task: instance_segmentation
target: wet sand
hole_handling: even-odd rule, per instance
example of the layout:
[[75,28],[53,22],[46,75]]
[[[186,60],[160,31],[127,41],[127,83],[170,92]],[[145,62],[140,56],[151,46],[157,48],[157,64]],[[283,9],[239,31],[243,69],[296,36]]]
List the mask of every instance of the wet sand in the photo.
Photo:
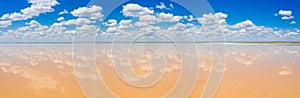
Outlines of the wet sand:
[[[83,69],[75,75],[72,57],[72,45],[57,45],[53,44],[45,45],[40,45],[12,44],[6,45],[2,44],[0,47],[0,87],[0,98],[83,98],[92,91],[88,91],[87,87],[98,87],[93,85],[82,85],[87,81],[103,81],[107,89],[114,95],[123,98],[153,98],[162,97],[171,92],[174,88],[180,77],[180,73],[182,69],[180,55],[172,45],[161,45],[149,47],[141,46],[131,49],[129,57],[121,56],[119,57],[129,60],[133,71],[138,75],[145,76],[153,70],[157,70],[161,69],[165,73],[163,77],[152,86],[144,87],[138,87],[130,84],[120,78],[119,73],[116,73],[116,66],[111,59],[116,58],[114,54],[110,52],[110,46],[106,44],[97,45],[94,55],[96,63],[96,67],[98,71],[96,75],[90,71],[78,66],[76,68]],[[300,97],[300,71],[299,67],[300,63],[300,45],[272,45],[234,44],[228,44],[226,49],[227,59],[226,69],[223,79],[215,96],[217,98],[295,98]],[[190,98],[199,98],[202,94],[211,69],[212,59],[209,45],[205,44],[197,44],[199,56],[199,73],[196,85],[191,91]],[[161,58],[156,59],[151,63],[151,55],[158,52],[167,55],[165,63],[159,62],[154,61]],[[76,59],[83,64],[93,58],[84,57]],[[135,80],[129,73],[126,78]],[[116,55],[119,52],[124,52],[124,48],[116,51]],[[158,65],[165,64],[166,69]],[[83,52],[92,52],[87,49]],[[87,67],[92,69],[93,64]],[[93,89],[102,89],[100,88],[90,88]],[[153,64],[158,66],[159,67],[152,66]],[[80,80],[78,84],[77,78]],[[196,53],[192,55],[198,55]],[[74,54],[78,56],[80,54]]]

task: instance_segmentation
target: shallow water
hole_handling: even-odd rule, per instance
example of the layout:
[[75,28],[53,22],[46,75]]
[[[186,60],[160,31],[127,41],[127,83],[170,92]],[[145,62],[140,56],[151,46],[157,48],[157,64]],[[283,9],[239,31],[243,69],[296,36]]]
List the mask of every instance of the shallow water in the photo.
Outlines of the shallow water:
[[[179,44],[163,43],[145,43],[129,44],[124,43],[120,44],[98,44],[94,46],[92,44],[86,45],[74,45],[73,50],[71,44],[50,44],[46,45],[38,44],[0,44],[0,98],[7,98],[82,98],[86,96],[92,97],[99,96],[109,97],[114,96],[129,98],[143,98],[147,97],[151,98],[162,97],[172,93],[187,94],[192,98],[199,98],[203,92],[214,60],[213,55],[224,55],[219,51],[212,51],[210,44],[187,44],[183,45]],[[300,65],[300,46],[291,44],[287,45],[263,44],[226,44],[226,60],[225,73],[218,90],[215,95],[216,98],[295,98],[300,97],[300,70],[298,66]],[[182,75],[182,72],[187,72],[191,76]],[[192,89],[188,86],[194,83]],[[183,90],[176,91],[176,87]],[[181,82],[184,86],[178,86]]]

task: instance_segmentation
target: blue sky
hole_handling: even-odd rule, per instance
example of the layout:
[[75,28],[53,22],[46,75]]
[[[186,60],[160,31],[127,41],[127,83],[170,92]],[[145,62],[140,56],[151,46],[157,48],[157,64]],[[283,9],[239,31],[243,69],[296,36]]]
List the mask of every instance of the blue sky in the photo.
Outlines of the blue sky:
[[[223,17],[216,16],[220,20],[224,19],[227,27],[235,29],[241,29],[237,32],[248,30],[247,27],[241,28],[233,25],[247,23],[251,25],[253,23],[256,27],[262,26],[266,28],[257,28],[260,29],[266,29],[270,28],[278,30],[281,34],[281,36],[288,36],[284,33],[289,33],[293,35],[299,35],[297,36],[293,36],[294,40],[298,40],[300,32],[299,28],[300,26],[300,1],[298,0],[245,0],[241,1],[233,0],[207,0],[212,7],[216,13],[222,12]],[[91,6],[87,6],[90,1],[88,0],[46,0],[52,3],[45,5],[51,8],[46,8],[39,13],[35,13],[33,10],[33,14],[29,13],[23,15],[29,15],[30,17],[23,16],[22,19],[17,19],[10,14],[17,13],[21,13],[21,11],[32,6],[34,4],[29,1],[35,2],[40,0],[5,0],[0,2],[0,19],[0,34],[3,35],[8,34],[9,29],[13,31],[17,29],[24,27],[31,23],[37,22],[40,26],[47,26],[49,29],[53,24],[58,23],[66,22],[70,20],[75,20],[79,18],[88,18],[83,15],[76,16],[71,12],[82,7],[91,8]],[[188,15],[189,12],[179,7],[174,4],[175,8],[171,9],[170,3],[163,1],[158,0],[154,0],[156,3],[136,2],[142,7],[148,7],[149,10],[154,10],[157,15],[162,12],[167,13],[171,13],[173,17],[178,16]],[[121,11],[124,5],[118,7],[118,10],[114,11],[119,15],[113,14],[108,18],[119,18],[130,19],[122,15]],[[112,11],[100,5],[104,5],[102,4],[97,5],[102,8],[97,10],[106,16],[108,12]],[[103,20],[90,23],[89,25],[94,25],[101,24],[108,21],[109,19]],[[164,11],[159,11],[160,9],[155,7],[160,6],[161,8],[160,2],[166,6],[166,9],[162,9]],[[110,2],[117,2],[121,3],[127,0],[113,0]],[[186,4],[196,7],[194,2],[186,2]],[[104,1],[106,5],[114,5],[109,2]],[[5,14],[9,14],[11,17],[4,18]],[[62,14],[58,14],[64,11],[65,10],[69,13]],[[27,33],[25,32],[13,32],[16,33]],[[187,20],[181,19],[181,22]],[[121,20],[116,19],[119,23]],[[173,24],[177,24],[176,22],[172,22]],[[57,18],[64,18],[60,20]],[[255,36],[261,35],[260,33]],[[248,32],[254,32],[253,30]],[[251,35],[250,33],[245,35]],[[236,36],[242,36],[241,34]],[[189,1],[194,1],[192,0],[186,0]]]
[[[65,8],[67,11],[71,11],[79,7],[81,7],[86,6],[89,2],[89,0],[56,0],[60,3],[52,8],[56,9],[55,10],[55,11],[47,13],[44,13],[37,17],[32,18],[27,20],[22,21],[22,22],[18,21],[11,27],[17,27],[23,24],[24,24],[24,22],[28,22],[31,20],[37,20],[42,24],[46,25],[50,25],[55,22],[58,17],[61,17],[57,14],[60,12],[64,10]],[[0,10],[0,16],[2,16],[4,14],[16,12],[19,12],[20,10],[30,6],[32,5],[28,3],[27,0],[5,0],[0,2],[0,8],[4,10]],[[70,15],[64,15],[66,19],[70,19],[75,18]]]
[[[236,0],[208,0],[216,12],[220,11],[228,14],[229,15],[227,19],[228,23],[230,24],[234,24],[238,22],[240,22],[247,19],[252,20],[255,24],[260,25],[272,27],[289,28],[295,28],[300,26],[299,24],[294,25],[290,25],[288,24],[292,21],[300,21],[300,1],[298,0],[244,0],[240,1]],[[274,13],[278,13],[279,10],[290,10],[294,13],[292,15],[296,18],[289,20],[282,20],[281,17],[274,17]]]
[[[300,26],[299,24],[294,25],[290,25],[291,20],[292,21],[300,21],[300,8],[300,1],[298,0],[245,0],[241,1],[233,0],[208,0],[208,1],[215,11],[216,12],[223,12],[229,15],[227,19],[228,24],[234,24],[248,19],[253,21],[255,24],[260,25],[271,27],[288,28],[296,28]],[[36,19],[41,21],[42,24],[46,24],[48,25],[52,24],[55,20],[57,17],[58,19],[57,13],[64,10],[65,9],[69,11],[73,10],[81,6],[85,6],[88,4],[89,0],[57,0],[60,4],[54,7],[55,11],[55,12],[48,13],[44,14],[39,17],[35,17]],[[26,7],[28,7],[31,5],[27,3],[27,0],[5,0],[0,2],[0,5],[2,10],[0,10],[0,15],[2,15],[8,13],[17,12]],[[274,13],[278,13],[279,10],[291,10],[293,13],[294,19],[288,20],[282,20],[281,17],[274,17]],[[70,16],[66,18],[75,18]],[[15,24],[18,25],[18,23]],[[24,21],[27,22],[29,21]]]

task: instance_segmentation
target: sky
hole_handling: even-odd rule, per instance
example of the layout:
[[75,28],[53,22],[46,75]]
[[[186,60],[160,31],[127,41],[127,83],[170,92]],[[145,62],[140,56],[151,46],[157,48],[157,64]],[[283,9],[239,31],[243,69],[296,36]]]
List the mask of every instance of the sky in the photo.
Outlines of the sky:
[[146,2],[142,0],[133,0],[128,2],[125,0],[113,0],[110,2],[98,2],[91,4],[89,0],[5,0],[0,2],[0,42],[68,42],[73,41],[74,36],[80,41],[94,41],[95,38],[102,41],[112,41],[116,39],[119,41],[128,41],[138,37],[143,41],[151,41],[155,40],[160,41],[185,41],[223,41],[224,39],[227,41],[300,41],[300,0],[245,0],[241,1],[233,0],[207,0],[210,6],[215,12],[198,14],[205,11],[201,10],[197,11],[190,9],[197,8],[202,9],[208,6],[206,4],[191,2],[194,0],[186,0],[186,2],[176,0],[172,1],[164,0],[155,0]]
[[[241,1],[233,0],[208,0],[213,7],[216,12],[223,12],[229,14],[227,20],[229,24],[234,24],[242,21],[248,19],[254,22],[255,24],[265,26],[271,27],[288,28],[296,28],[300,26],[299,24],[292,25],[288,25],[292,22],[290,21],[296,21],[294,22],[300,21],[300,5],[299,7],[300,1],[298,0],[245,0]],[[292,11],[292,16],[294,16],[294,19],[282,20],[280,16],[274,17],[274,14],[278,14],[280,10],[287,10]]]

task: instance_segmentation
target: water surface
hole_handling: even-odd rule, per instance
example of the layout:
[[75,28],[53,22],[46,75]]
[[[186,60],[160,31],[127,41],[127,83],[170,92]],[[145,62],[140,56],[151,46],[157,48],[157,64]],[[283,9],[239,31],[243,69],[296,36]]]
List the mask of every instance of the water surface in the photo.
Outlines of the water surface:
[[[137,43],[133,45],[124,43],[117,46],[107,43],[103,44],[96,44],[95,49],[90,47],[80,48],[76,48],[72,53],[72,44],[1,44],[0,47],[0,97],[3,98],[67,98],[85,98],[86,90],[96,89],[100,90],[94,85],[82,85],[82,82],[91,83],[94,81],[102,81],[108,90],[116,96],[124,98],[161,97],[171,92],[180,78],[180,72],[182,72],[182,66],[190,66],[186,64],[182,64],[182,58],[185,54],[181,54],[176,45],[169,43]],[[300,71],[299,67],[300,63],[300,46],[296,44],[227,44],[226,53],[227,57],[225,73],[219,88],[215,96],[217,98],[294,98],[300,97]],[[191,65],[197,61],[198,74],[195,87],[187,91],[191,91],[190,98],[196,98],[200,97],[206,84],[211,68],[213,51],[211,51],[210,44],[199,43],[194,46],[190,45],[182,46],[183,51],[190,51],[185,55],[195,56],[195,58],[190,59]],[[153,75],[154,78],[148,81],[139,82],[149,85],[146,87],[139,87],[128,83],[138,81],[135,75],[142,76]],[[74,63],[83,65],[81,66],[75,66],[76,77],[74,73]],[[135,74],[128,73],[128,65]],[[97,66],[89,65],[90,61],[94,61]],[[115,66],[123,66],[121,70],[117,70]],[[92,72],[93,68],[97,68],[97,72]],[[153,74],[148,74],[152,71],[158,71]],[[122,62],[129,62],[129,64],[124,64]],[[186,80],[186,84],[190,83]],[[153,80],[158,79],[158,81]]]

